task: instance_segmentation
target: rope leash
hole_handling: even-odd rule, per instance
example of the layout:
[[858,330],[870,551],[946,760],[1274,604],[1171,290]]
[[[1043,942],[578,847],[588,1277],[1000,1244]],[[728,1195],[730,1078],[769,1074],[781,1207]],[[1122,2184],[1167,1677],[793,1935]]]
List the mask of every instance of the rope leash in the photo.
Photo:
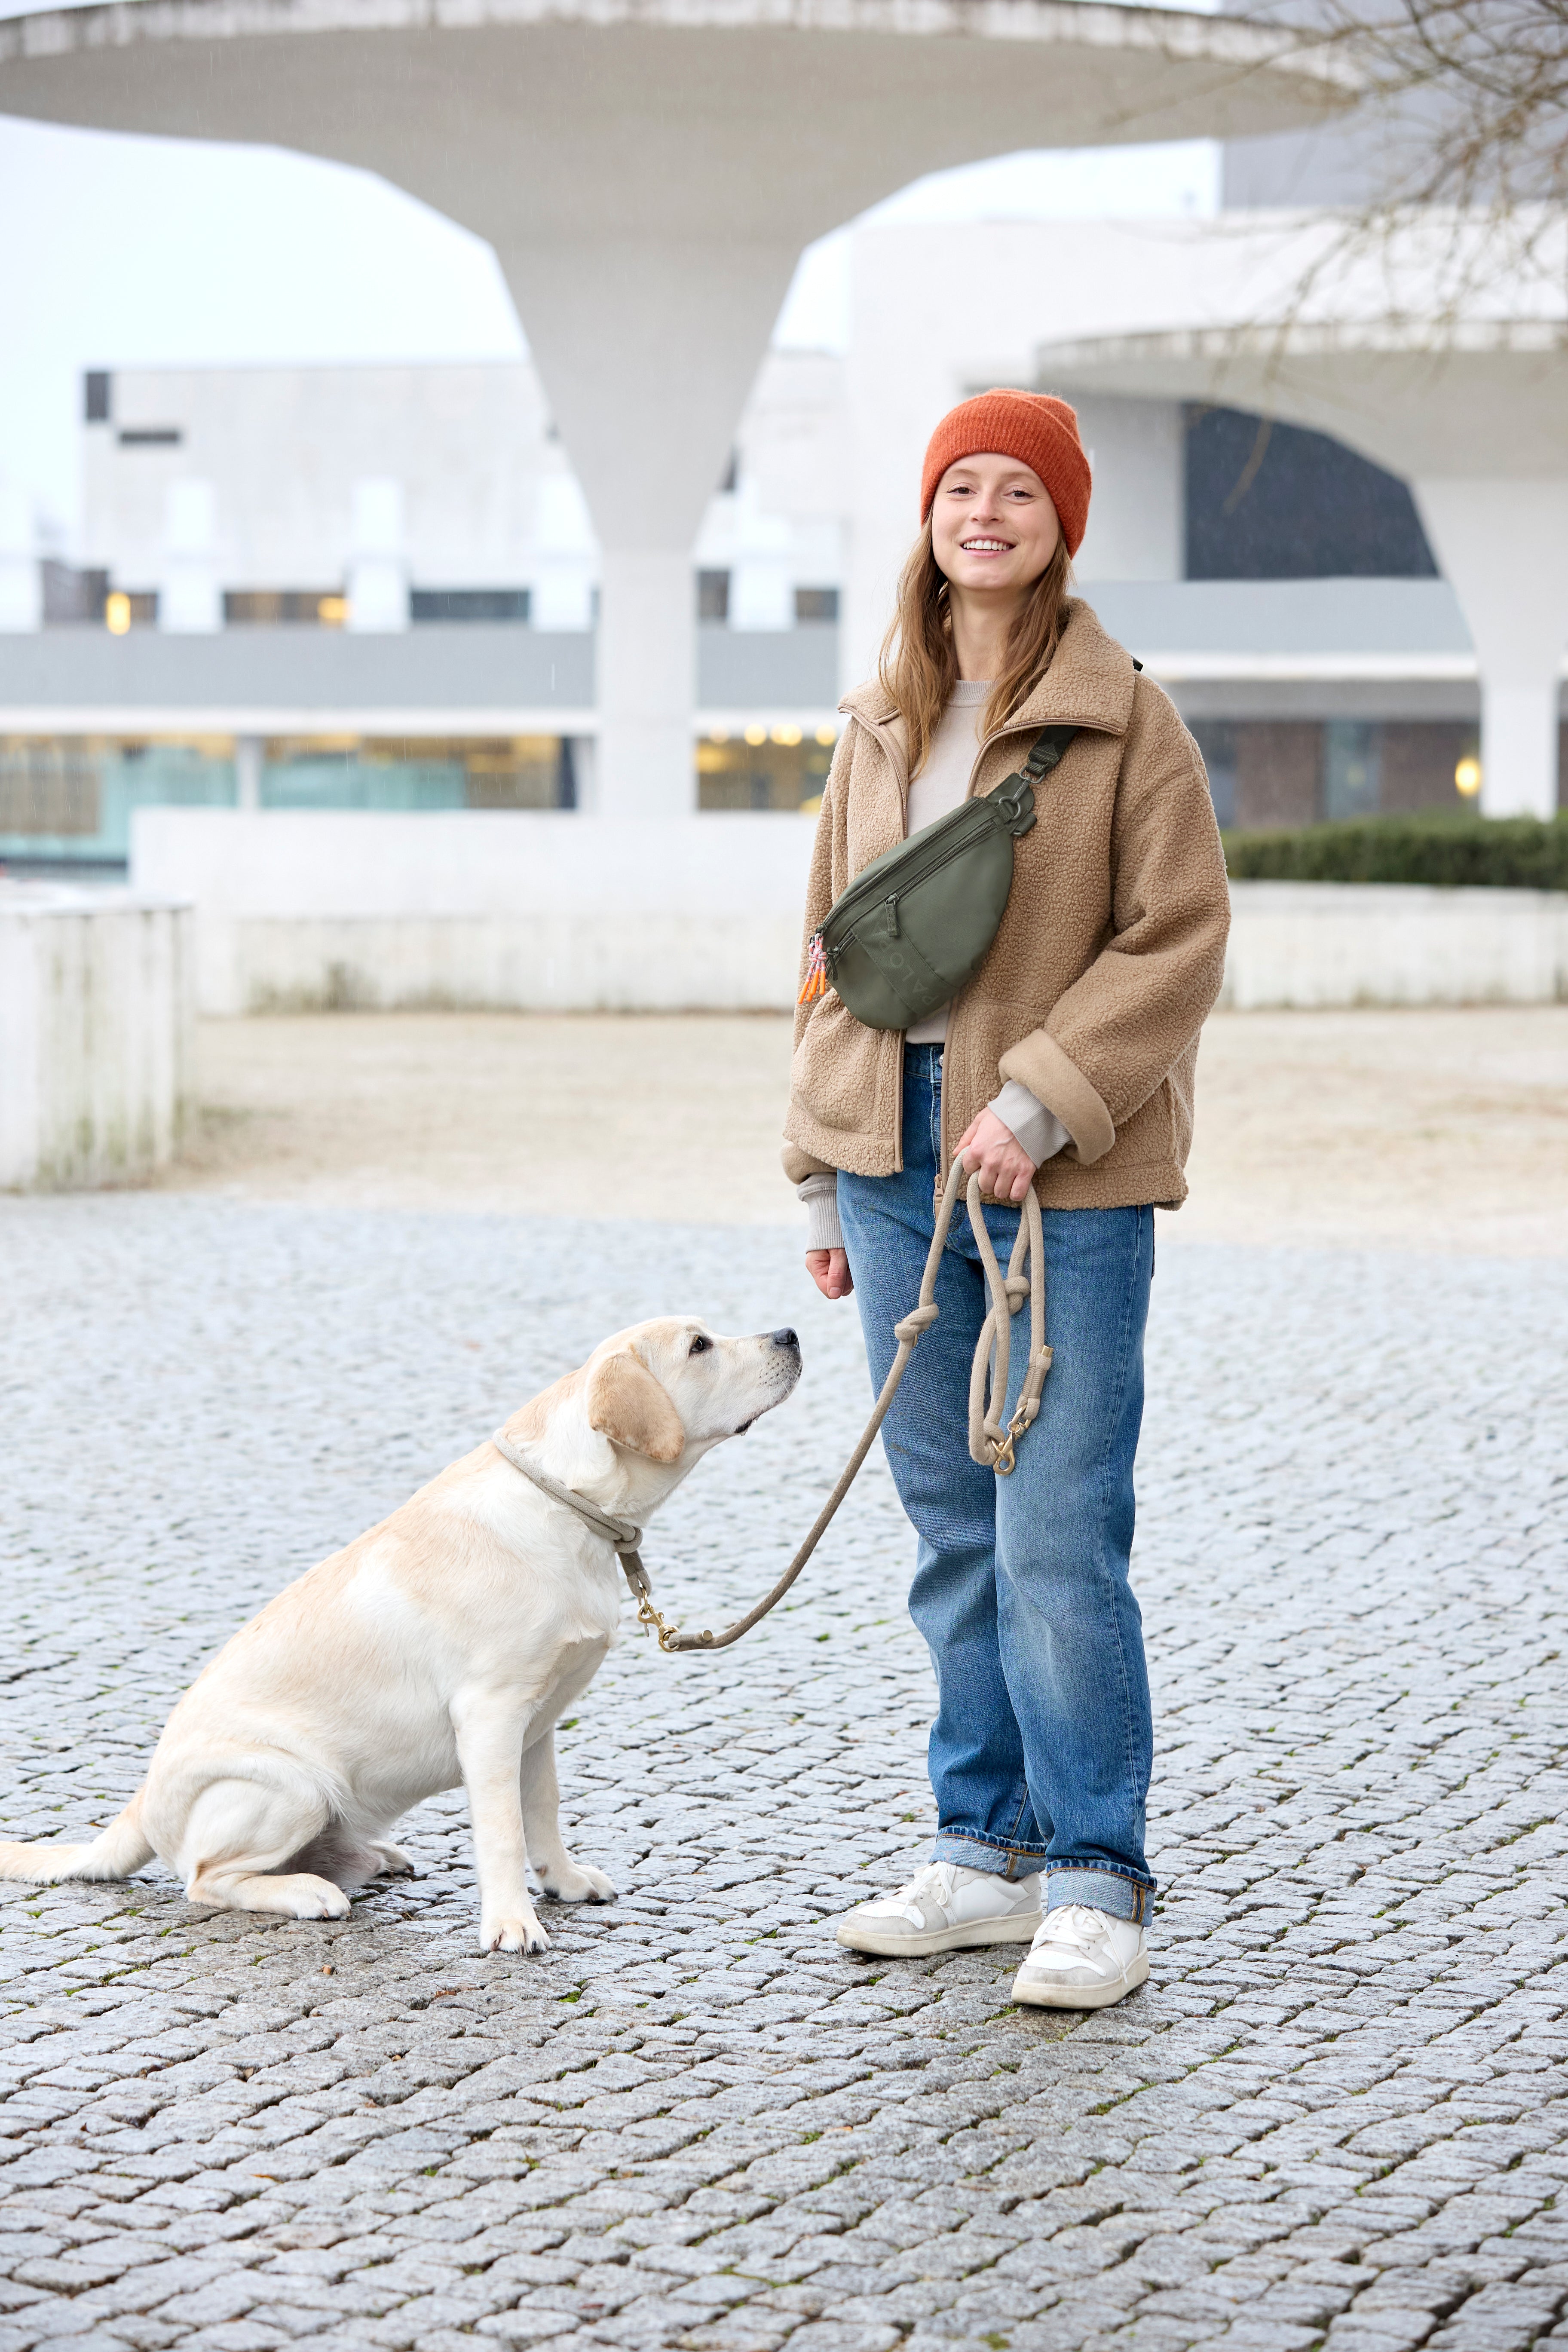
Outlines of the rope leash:
[[[776,1583],[751,1611],[721,1633],[682,1632],[658,1612],[640,1555],[642,1529],[603,1510],[542,1471],[500,1431],[490,1441],[508,1462],[551,1498],[571,1509],[616,1549],[643,1627],[655,1632],[662,1652],[718,1651],[738,1641],[774,1608],[805,1569],[847,1494],[885,1419],[918,1341],[940,1317],[933,1292],[959,1191],[963,1188],[991,1300],[972,1367],[968,1408],[968,1436],[971,1459],[1004,1476],[1012,1473],[1017,1442],[1037,1418],[1053,1352],[1045,1343],[1045,1255],[1040,1206],[1032,1188],[1026,1195],[1006,1273],[1004,1276],[983,1216],[980,1178],[955,1160],[939,1205],[916,1307],[893,1328],[898,1349],[862,1435],[802,1545]],[[1027,1297],[1031,1306],[1029,1361],[1013,1416],[1002,1424],[1009,1380],[1011,1320]]]

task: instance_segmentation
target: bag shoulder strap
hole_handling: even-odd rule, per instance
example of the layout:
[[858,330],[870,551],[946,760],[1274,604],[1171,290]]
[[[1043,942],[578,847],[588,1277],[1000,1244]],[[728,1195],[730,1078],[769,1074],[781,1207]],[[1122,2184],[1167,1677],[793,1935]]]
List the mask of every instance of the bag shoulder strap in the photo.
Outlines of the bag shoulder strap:
[[[1035,741],[1022,772],[1031,783],[1038,782],[1055,768],[1079,730],[1072,725],[1043,729]],[[1131,657],[1134,672],[1142,672],[1143,666],[1137,657]]]
[[1071,725],[1044,729],[1037,738],[1021,772],[1031,783],[1040,782],[1057,765],[1079,730]]

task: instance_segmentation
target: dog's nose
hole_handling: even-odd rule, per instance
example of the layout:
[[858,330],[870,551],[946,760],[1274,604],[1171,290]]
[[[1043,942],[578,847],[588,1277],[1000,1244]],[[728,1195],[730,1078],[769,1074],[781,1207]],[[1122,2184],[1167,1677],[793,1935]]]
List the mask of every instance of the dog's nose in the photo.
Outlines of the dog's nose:
[[798,1337],[795,1329],[784,1326],[770,1334],[774,1346],[798,1355],[800,1351]]

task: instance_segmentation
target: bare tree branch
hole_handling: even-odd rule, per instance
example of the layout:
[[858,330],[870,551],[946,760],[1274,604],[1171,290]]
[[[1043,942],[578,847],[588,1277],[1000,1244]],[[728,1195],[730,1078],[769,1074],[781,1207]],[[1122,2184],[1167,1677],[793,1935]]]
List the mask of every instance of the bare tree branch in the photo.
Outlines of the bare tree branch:
[[1344,54],[1368,93],[1352,127],[1367,171],[1367,193],[1345,212],[1342,233],[1305,271],[1291,308],[1295,317],[1347,266],[1409,250],[1413,232],[1424,249],[1432,321],[1510,311],[1527,286],[1563,291],[1562,231],[1568,210],[1568,0],[1261,0],[1246,16],[1255,26],[1311,33]]

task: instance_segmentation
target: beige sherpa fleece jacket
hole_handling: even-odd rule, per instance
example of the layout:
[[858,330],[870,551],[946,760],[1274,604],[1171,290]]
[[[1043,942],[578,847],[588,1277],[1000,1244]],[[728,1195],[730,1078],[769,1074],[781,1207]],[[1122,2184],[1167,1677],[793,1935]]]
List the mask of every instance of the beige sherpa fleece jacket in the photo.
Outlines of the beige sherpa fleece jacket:
[[[1005,1079],[1016,1079],[1061,1120],[1072,1140],[1037,1170],[1034,1186],[1044,1206],[1061,1209],[1181,1203],[1191,1134],[1198,1033],[1220,989],[1230,908],[1224,860],[1201,756],[1164,692],[1139,672],[1085,603],[1073,599],[1051,664],[1006,728],[980,746],[969,795],[988,792],[1019,766],[1040,727],[1068,723],[1081,730],[1037,793],[1037,824],[1017,842],[1012,895],[986,960],[950,1008],[944,1059],[942,1159]],[[792,1183],[830,1168],[879,1176],[900,1169],[902,1035],[863,1026],[831,989],[797,1011],[784,1168]],[[900,722],[880,686],[858,688],[840,706],[849,715],[824,794],[810,873],[805,929],[807,945],[834,901],[869,861],[903,840],[909,778]]]

